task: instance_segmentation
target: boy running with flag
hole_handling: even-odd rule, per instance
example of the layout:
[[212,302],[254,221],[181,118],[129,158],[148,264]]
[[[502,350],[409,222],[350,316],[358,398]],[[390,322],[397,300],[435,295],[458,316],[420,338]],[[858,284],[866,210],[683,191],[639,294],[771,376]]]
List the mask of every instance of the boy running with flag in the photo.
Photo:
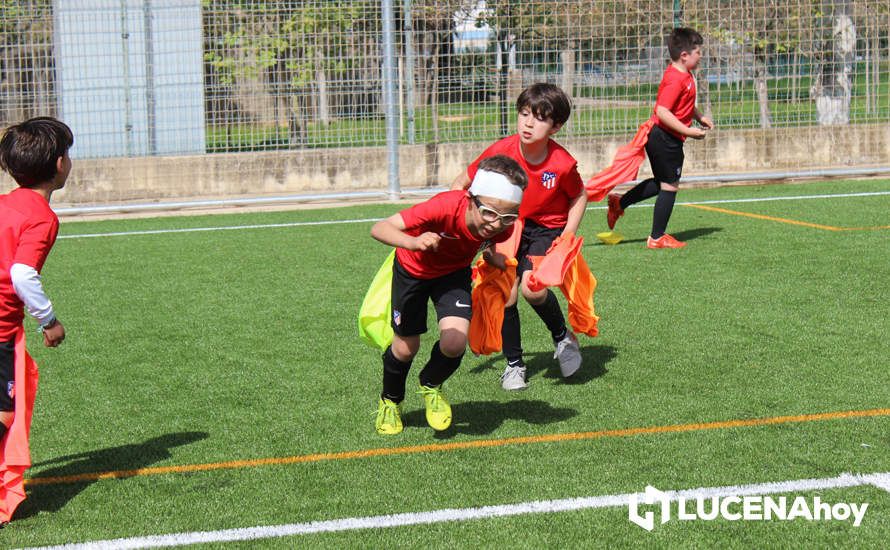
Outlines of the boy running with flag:
[[[611,230],[630,205],[657,195],[653,217],[652,229],[647,241],[647,248],[682,248],[686,244],[667,234],[666,230],[674,205],[684,160],[683,144],[686,138],[703,139],[707,130],[714,128],[713,122],[696,108],[696,84],[692,72],[698,67],[701,57],[702,36],[691,28],[675,28],[667,40],[671,61],[664,73],[658,91],[653,115],[640,129],[631,143],[619,149],[611,166],[587,182],[588,201],[599,201],[608,193],[607,224]],[[638,169],[644,158],[643,150],[649,159],[654,176],[639,183],[623,195],[608,194],[616,185],[636,179]],[[691,127],[693,119],[698,121],[703,128]]]
[[403,428],[400,405],[405,396],[406,381],[412,362],[420,347],[420,335],[427,331],[426,323],[428,302],[433,301],[438,321],[439,339],[433,346],[429,360],[419,374],[420,392],[424,399],[428,424],[437,431],[446,430],[451,424],[451,408],[442,392],[442,384],[458,369],[466,348],[472,311],[471,294],[471,265],[480,249],[488,262],[504,270],[507,258],[492,251],[493,244],[504,241],[511,236],[527,182],[526,175],[515,161],[505,156],[494,156],[482,162],[469,190],[454,190],[441,193],[428,200],[378,222],[372,228],[371,235],[380,242],[396,247],[391,290],[391,326],[394,333],[392,342],[383,353],[383,390],[379,400],[375,426],[378,433],[384,435],[399,434]]

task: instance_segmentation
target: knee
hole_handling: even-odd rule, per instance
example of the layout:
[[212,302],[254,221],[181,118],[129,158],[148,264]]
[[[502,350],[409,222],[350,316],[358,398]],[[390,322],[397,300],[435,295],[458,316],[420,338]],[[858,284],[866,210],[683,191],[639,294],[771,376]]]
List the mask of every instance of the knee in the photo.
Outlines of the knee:
[[465,352],[467,344],[467,335],[455,330],[451,330],[442,332],[439,344],[440,350],[446,357],[459,357]]
[[529,289],[526,285],[523,285],[522,290],[523,296],[529,304],[534,305],[538,305],[542,303],[546,300],[547,296],[547,290],[546,288],[540,291],[533,291]]
[[409,340],[397,339],[393,340],[391,346],[392,354],[399,360],[405,362],[411,362],[416,355],[419,349],[419,338],[416,342]]

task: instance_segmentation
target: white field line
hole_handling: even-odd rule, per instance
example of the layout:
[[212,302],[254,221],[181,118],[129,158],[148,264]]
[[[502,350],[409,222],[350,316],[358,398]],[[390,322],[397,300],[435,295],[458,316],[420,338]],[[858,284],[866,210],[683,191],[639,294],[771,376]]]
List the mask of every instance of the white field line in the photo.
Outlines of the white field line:
[[[58,239],[71,239],[149,235],[181,233],[257,229],[298,227],[307,226],[332,225],[377,222],[379,218],[332,220],[323,221],[229,226],[185,228],[132,231],[106,233],[59,235]],[[770,197],[731,199],[676,203],[680,205],[698,205],[743,203],[777,201],[845,198],[854,197],[869,197],[890,195],[890,190],[880,192],[871,192],[819,195],[806,195],[782,197]],[[607,206],[591,206],[586,210],[603,210]],[[642,207],[652,207],[651,203],[646,205],[634,205],[633,208]]]
[[[407,513],[256,527],[114,539],[31,548],[25,550],[80,550],[129,549],[182,546],[191,544],[248,541],[326,532],[337,532],[472,520],[540,513],[547,513],[626,506],[634,495],[640,502],[646,495],[641,492],[510,504],[458,509],[446,509],[423,512]],[[800,492],[870,485],[890,491],[890,472],[869,474],[853,474],[845,473],[833,478],[807,479],[735,486],[707,487],[675,491],[665,491],[672,502],[680,498],[742,496]]]

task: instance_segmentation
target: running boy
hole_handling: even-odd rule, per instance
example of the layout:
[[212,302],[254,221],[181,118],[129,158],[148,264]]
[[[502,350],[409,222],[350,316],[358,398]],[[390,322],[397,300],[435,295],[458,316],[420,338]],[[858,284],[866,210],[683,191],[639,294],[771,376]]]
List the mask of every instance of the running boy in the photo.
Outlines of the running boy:
[[442,385],[459,367],[467,345],[471,314],[471,265],[479,250],[483,248],[486,260],[504,269],[506,258],[491,251],[490,245],[507,240],[512,233],[512,225],[517,218],[527,180],[525,174],[516,162],[506,156],[494,156],[481,163],[468,192],[455,190],[444,192],[375,224],[370,233],[375,239],[397,248],[393,267],[391,324],[394,334],[392,343],[383,354],[383,390],[379,400],[375,426],[378,433],[386,435],[398,434],[403,430],[399,406],[404,398],[406,381],[411,364],[420,347],[420,335],[426,332],[427,304],[431,299],[436,309],[440,339],[434,344],[429,360],[419,375],[420,392],[424,397],[427,423],[437,431],[445,430],[451,425],[451,409],[442,392]]
[[507,364],[500,381],[504,390],[519,390],[528,387],[525,378],[526,368],[522,358],[521,327],[517,304],[519,288],[525,298],[551,332],[562,375],[568,378],[580,368],[582,359],[577,339],[568,328],[557,298],[551,290],[531,291],[527,283],[532,265],[529,256],[543,256],[558,236],[577,232],[586,208],[586,194],[577,167],[577,162],[567,150],[551,139],[569,118],[571,107],[568,97],[559,87],[545,83],[537,83],[524,90],[517,99],[517,133],[496,142],[485,150],[452,185],[452,189],[464,189],[475,175],[482,160],[497,154],[506,155],[516,160],[528,176],[528,184],[519,212],[524,224],[516,258],[518,262],[516,282],[506,306],[502,330],[503,351]]
[[8,128],[0,139],[0,167],[14,178],[20,187],[0,197],[0,434],[2,438],[0,468],[0,527],[9,522],[17,506],[25,497],[22,474],[30,464],[28,449],[28,434],[37,378],[37,368],[26,352],[23,324],[24,308],[36,319],[41,328],[45,346],[56,347],[65,339],[65,331],[43,289],[39,273],[56,239],[59,222],[49,203],[52,193],[64,186],[72,166],[68,151],[73,143],[72,131],[63,123],[48,116],[31,119]]
[[[666,69],[659,87],[652,119],[654,123],[645,146],[654,177],[642,181],[623,195],[609,194],[607,220],[609,228],[613,229],[618,218],[624,214],[624,210],[631,205],[656,195],[651,234],[647,240],[647,248],[680,248],[687,245],[665,232],[674,204],[684,161],[683,144],[686,138],[703,139],[707,130],[714,127],[713,122],[696,108],[696,84],[692,72],[698,67],[701,57],[702,36],[691,28],[675,28],[668,39],[668,48],[671,62]],[[698,121],[703,128],[691,127],[692,120]]]

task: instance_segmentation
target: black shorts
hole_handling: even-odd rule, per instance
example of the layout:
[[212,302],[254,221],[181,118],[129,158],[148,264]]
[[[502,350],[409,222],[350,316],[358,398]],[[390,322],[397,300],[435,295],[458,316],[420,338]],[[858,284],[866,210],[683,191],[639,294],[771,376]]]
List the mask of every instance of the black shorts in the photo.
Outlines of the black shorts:
[[683,141],[668,132],[655,124],[650,132],[645,148],[654,177],[659,183],[677,184],[680,179],[684,160]]
[[13,393],[14,383],[14,341],[0,342],[0,385],[0,411],[5,412],[9,412],[14,411],[14,398],[9,394]]
[[548,228],[540,225],[530,220],[526,220],[523,229],[516,257],[518,262],[517,269],[517,280],[521,280],[523,272],[531,270],[532,266],[531,261],[527,256],[541,256],[545,255],[555,239],[562,234],[564,227],[552,228]]
[[471,292],[471,268],[467,267],[434,279],[418,279],[406,271],[400,264],[396,258],[393,263],[392,298],[392,314],[391,325],[395,333],[400,336],[413,336],[425,333],[427,329],[427,306],[429,299],[433,301],[439,321],[445,317],[452,316],[470,320],[472,315]]

